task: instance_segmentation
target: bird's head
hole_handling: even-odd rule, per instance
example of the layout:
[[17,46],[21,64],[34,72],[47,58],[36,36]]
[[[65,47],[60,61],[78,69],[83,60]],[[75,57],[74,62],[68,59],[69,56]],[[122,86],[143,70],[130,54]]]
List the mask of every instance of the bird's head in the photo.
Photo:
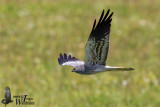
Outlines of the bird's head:
[[78,72],[78,68],[76,67],[74,67],[72,71],[73,72]]
[[74,67],[72,71],[73,72],[79,73],[83,73],[85,70],[85,69],[84,65],[80,65],[75,67]]

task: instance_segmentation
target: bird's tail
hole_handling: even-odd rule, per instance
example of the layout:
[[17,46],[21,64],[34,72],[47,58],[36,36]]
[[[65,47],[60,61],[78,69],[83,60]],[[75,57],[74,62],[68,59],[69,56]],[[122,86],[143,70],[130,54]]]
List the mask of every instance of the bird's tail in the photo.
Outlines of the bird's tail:
[[122,67],[116,67],[106,66],[107,71],[130,71],[135,69],[131,67],[130,68]]

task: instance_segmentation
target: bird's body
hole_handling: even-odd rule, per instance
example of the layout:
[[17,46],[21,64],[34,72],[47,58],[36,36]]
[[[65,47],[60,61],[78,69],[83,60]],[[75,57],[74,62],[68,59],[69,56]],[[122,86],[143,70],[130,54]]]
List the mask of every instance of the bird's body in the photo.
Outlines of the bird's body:
[[74,57],[71,57],[71,55],[67,56],[68,55],[64,53],[64,55],[60,54],[60,56],[58,59],[59,64],[61,65],[65,65],[72,66],[74,67],[72,71],[81,74],[87,74],[85,75],[100,73],[98,72],[111,71],[128,71],[133,70],[133,68],[129,68],[117,67],[106,66],[106,62],[109,49],[109,40],[110,30],[112,18],[113,12],[110,14],[109,15],[110,10],[109,9],[105,15],[104,14],[104,9],[99,20],[96,26],[96,19],[94,22],[91,33],[86,44],[85,49],[85,60],[84,62]]
[[0,102],[6,105],[5,106],[10,103],[14,101],[12,100],[11,99],[11,95],[10,88],[9,87],[5,87],[5,96],[3,100]]

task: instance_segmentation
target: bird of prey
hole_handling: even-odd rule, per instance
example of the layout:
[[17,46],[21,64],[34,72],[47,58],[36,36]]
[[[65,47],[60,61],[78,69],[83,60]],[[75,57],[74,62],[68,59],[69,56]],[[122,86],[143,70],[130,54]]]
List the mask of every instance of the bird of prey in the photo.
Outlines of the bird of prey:
[[4,99],[0,102],[4,104],[5,104],[5,106],[10,103],[14,101],[12,100],[11,99],[11,94],[10,89],[7,85],[7,87],[5,87],[5,94]]
[[84,62],[70,55],[67,56],[67,55],[65,52],[63,56],[60,52],[60,56],[58,59],[59,64],[61,65],[65,65],[72,66],[73,68],[72,72],[75,72],[81,74],[94,74],[105,71],[127,71],[134,70],[134,68],[117,67],[107,66],[106,67],[106,62],[109,49],[109,42],[110,30],[112,18],[113,13],[114,12],[110,13],[110,9],[109,8],[105,15],[104,9],[97,24],[96,23],[96,18],[93,25],[92,30],[89,37],[85,47],[85,60]]

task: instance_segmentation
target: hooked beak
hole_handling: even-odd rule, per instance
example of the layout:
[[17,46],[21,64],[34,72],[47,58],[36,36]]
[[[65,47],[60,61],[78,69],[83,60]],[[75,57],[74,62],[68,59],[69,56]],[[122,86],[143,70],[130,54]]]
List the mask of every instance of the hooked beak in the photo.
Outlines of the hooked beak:
[[74,69],[73,67],[72,72],[74,72],[75,68]]

